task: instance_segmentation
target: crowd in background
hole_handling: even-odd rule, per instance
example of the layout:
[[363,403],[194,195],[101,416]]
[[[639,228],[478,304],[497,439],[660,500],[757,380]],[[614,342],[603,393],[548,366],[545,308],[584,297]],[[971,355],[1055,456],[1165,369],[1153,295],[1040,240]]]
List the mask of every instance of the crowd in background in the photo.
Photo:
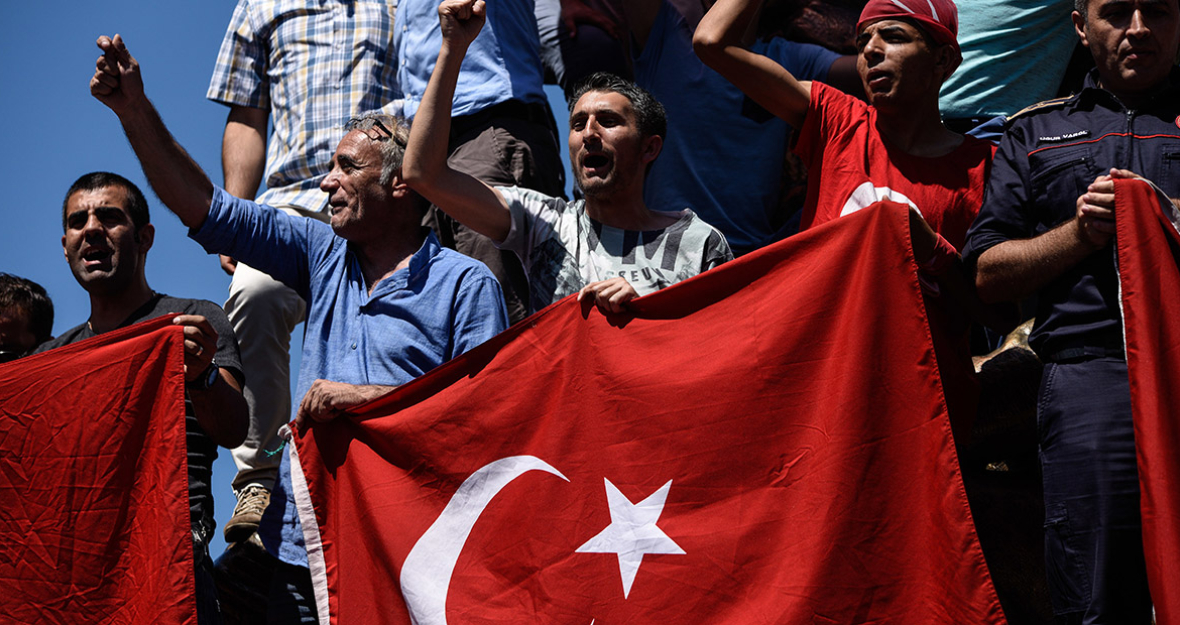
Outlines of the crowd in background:
[[[142,192],[122,176],[101,172],[84,175],[65,193],[62,215],[66,261],[91,301],[91,318],[53,339],[52,306],[44,289],[26,280],[0,273],[0,359],[12,360],[168,313],[184,313],[190,494],[200,622],[236,620],[218,596],[207,542],[215,528],[209,487],[217,445],[233,450],[237,506],[223,529],[228,542],[260,541],[273,559],[265,610],[271,622],[316,621],[316,607],[280,429],[293,418],[304,428],[409,382],[568,294],[587,300],[608,314],[626,313],[627,302],[883,200],[909,206],[912,240],[956,443],[966,445],[980,400],[972,359],[992,350],[1018,322],[1035,317],[1030,346],[1045,365],[1038,416],[1049,595],[1060,623],[1151,622],[1138,521],[1138,488],[1113,257],[1113,180],[1143,176],[1180,198],[1180,105],[1175,97],[1180,11],[1175,0],[830,0],[497,0],[358,0],[352,1],[240,0],[225,34],[207,96],[228,107],[222,146],[223,181],[217,186],[173,139],[149,100],[136,60],[119,36],[104,37],[90,92],[117,115],[156,195],[233,278],[224,307],[158,293],[147,285],[142,264],[155,238]],[[289,388],[290,333],[307,321],[297,389]],[[568,96],[569,111],[552,111],[542,87],[558,83]],[[569,117],[569,137],[558,136],[554,115]],[[566,173],[574,175],[575,198],[565,197]],[[567,144],[572,172],[560,165]]]

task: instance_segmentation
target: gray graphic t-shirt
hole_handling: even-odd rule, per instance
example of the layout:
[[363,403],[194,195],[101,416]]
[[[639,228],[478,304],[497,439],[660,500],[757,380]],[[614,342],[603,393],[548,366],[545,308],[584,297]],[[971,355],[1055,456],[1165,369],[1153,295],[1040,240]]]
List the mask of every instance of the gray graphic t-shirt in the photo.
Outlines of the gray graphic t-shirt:
[[641,296],[646,295],[710,269],[734,257],[723,235],[688,209],[679,212],[677,222],[664,229],[651,231],[631,231],[605,226],[586,215],[582,199],[571,203],[520,187],[497,187],[508,203],[512,219],[511,230],[499,247],[515,252],[521,259],[530,283],[530,302],[533,312],[577,291],[587,284],[620,276],[626,279]]

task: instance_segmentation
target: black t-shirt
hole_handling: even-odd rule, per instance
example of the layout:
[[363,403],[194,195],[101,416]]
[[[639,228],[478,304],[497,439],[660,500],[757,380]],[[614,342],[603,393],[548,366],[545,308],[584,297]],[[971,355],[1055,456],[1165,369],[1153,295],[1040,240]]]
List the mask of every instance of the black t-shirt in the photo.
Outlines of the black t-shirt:
[[[212,467],[217,455],[217,446],[208,436],[195,418],[192,404],[186,390],[185,397],[185,416],[190,510],[193,529],[208,537],[215,528],[213,499],[211,489]],[[153,294],[152,298],[120,324],[119,328],[172,313],[194,314],[205,316],[218,334],[217,351],[214,359],[220,367],[226,369],[241,383],[243,378],[237,342],[228,319],[220,306],[205,300],[175,298],[161,294]],[[41,345],[37,353],[97,336],[86,322],[65,332],[57,338]]]

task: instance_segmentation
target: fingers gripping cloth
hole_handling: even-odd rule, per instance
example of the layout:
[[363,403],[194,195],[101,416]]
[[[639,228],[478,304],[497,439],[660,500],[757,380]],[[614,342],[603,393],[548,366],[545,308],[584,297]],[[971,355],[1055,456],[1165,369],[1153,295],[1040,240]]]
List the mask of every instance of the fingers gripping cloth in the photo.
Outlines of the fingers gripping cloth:
[[947,271],[958,257],[956,249],[942,235],[937,234],[937,243],[930,257],[925,260],[920,262],[919,266],[923,273],[935,276],[941,275]]

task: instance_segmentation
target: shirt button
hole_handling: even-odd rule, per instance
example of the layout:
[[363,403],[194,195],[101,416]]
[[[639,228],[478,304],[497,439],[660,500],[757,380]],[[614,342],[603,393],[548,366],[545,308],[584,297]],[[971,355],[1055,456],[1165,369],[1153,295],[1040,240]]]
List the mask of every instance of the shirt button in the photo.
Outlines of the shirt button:
[[351,349],[356,350],[357,348],[357,343],[353,342],[351,346]]

